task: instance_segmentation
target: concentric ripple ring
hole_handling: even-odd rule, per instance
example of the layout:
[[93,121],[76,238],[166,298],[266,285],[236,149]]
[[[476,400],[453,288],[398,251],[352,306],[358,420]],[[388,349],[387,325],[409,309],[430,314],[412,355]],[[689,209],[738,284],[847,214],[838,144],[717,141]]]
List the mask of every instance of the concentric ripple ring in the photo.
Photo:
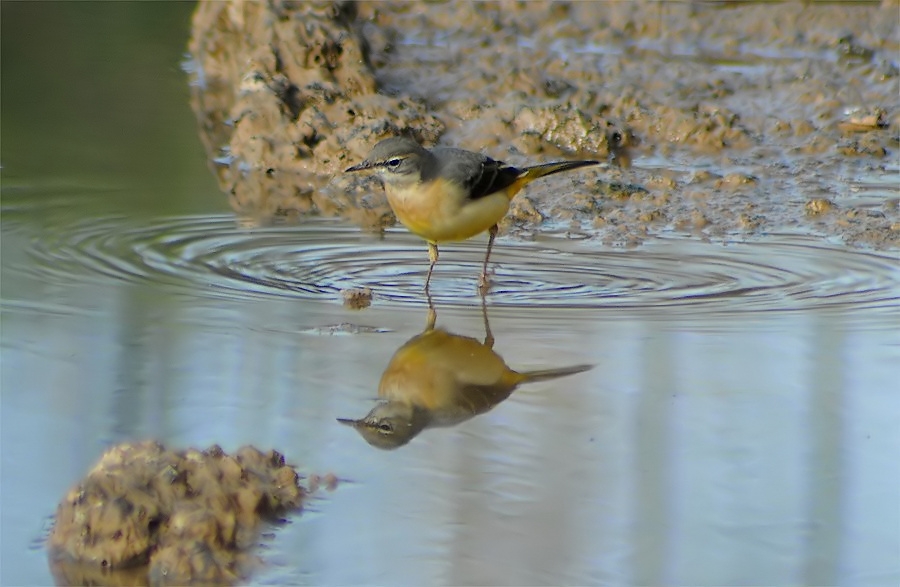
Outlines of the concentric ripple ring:
[[[895,254],[848,249],[806,236],[781,235],[723,245],[674,236],[653,240],[635,249],[609,248],[588,240],[573,240],[558,236],[542,236],[532,242],[503,237],[495,248],[493,284],[489,299],[491,305],[588,308],[667,309],[686,313],[788,311],[818,308],[896,310],[900,305],[900,272]],[[231,215],[179,217],[138,225],[120,217],[96,219],[54,229],[52,234],[35,240],[31,270],[46,278],[71,282],[101,276],[121,281],[152,281],[165,286],[190,289],[197,295],[245,298],[249,296],[334,299],[343,288],[372,287],[380,303],[421,303],[427,260],[425,243],[401,229],[392,229],[379,236],[333,220],[310,219],[299,225],[242,229]],[[475,284],[486,244],[477,239],[442,247],[432,286],[435,303],[466,305],[478,303]]]

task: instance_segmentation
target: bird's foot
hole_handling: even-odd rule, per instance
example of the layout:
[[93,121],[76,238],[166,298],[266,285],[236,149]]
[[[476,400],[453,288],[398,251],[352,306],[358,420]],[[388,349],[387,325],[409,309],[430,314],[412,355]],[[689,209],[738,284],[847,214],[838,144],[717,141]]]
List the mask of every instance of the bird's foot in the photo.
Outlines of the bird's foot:
[[479,293],[483,296],[487,294],[491,286],[491,282],[490,278],[486,272],[482,272],[479,278],[478,283],[478,289]]

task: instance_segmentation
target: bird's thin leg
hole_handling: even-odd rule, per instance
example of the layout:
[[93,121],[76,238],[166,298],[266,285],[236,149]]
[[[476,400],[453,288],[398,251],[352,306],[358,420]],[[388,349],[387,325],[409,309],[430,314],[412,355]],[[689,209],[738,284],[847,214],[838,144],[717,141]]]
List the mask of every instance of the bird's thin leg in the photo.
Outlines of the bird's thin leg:
[[495,238],[498,232],[498,227],[495,223],[489,230],[489,239],[487,249],[479,282],[479,289],[483,294],[489,289],[489,281],[487,271],[489,259]]
[[437,244],[429,241],[428,246],[428,252],[430,261],[430,265],[428,271],[425,284],[425,290],[428,294],[429,290],[430,281],[434,267],[439,258],[439,254]]

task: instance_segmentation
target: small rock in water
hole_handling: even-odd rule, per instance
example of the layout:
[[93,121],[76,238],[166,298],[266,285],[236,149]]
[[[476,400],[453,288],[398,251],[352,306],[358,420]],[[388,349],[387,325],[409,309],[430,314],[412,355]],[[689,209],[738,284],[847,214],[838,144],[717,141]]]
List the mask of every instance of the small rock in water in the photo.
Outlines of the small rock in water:
[[155,441],[120,444],[109,449],[83,480],[71,489],[59,505],[48,543],[52,570],[59,584],[133,583],[118,571],[126,568],[128,577],[137,577],[155,584],[231,584],[241,579],[249,557],[247,551],[257,540],[261,522],[300,508],[306,492],[300,485],[298,474],[277,451],[262,452],[249,445],[228,456],[217,444],[205,451],[194,449],[171,451]]

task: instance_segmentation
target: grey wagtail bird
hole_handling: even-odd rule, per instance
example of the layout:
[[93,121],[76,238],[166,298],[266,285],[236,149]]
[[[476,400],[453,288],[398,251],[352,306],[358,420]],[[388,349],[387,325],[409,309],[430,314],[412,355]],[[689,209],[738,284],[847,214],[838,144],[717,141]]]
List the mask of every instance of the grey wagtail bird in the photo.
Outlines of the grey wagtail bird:
[[453,334],[441,328],[435,328],[436,313],[430,308],[426,330],[409,340],[395,352],[381,378],[378,389],[379,403],[362,419],[337,419],[341,423],[354,427],[370,445],[383,449],[393,449],[404,445],[426,428],[453,426],[488,411],[507,398],[520,384],[553,379],[590,370],[593,365],[577,365],[563,368],[518,372],[511,369],[493,349],[494,340],[487,321],[486,309],[482,305],[486,334],[484,343],[469,337]]
[[498,231],[498,222],[506,215],[512,198],[527,184],[541,177],[599,163],[593,160],[565,161],[518,168],[490,158],[482,154],[454,148],[437,147],[429,150],[406,137],[391,137],[377,143],[363,162],[349,168],[345,172],[373,170],[381,176],[388,201],[399,221],[413,233],[427,241],[430,262],[425,285],[428,290],[432,273],[439,256],[438,243],[464,240],[486,231],[490,232],[488,245],[478,286],[484,291],[488,284],[487,267],[492,247]]

